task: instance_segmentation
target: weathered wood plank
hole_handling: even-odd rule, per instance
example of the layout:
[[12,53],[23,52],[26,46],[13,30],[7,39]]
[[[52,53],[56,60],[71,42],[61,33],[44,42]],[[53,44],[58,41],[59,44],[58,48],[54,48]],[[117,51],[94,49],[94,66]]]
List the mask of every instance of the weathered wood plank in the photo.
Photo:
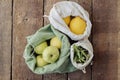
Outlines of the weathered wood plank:
[[[118,28],[119,32],[118,30],[118,46],[117,50],[118,56],[118,72],[117,76],[118,80],[120,80],[120,26]],[[120,10],[120,1],[118,1],[117,4],[117,12],[118,16],[117,14],[117,20],[118,24],[116,25],[120,25],[120,15],[119,16]]]
[[12,18],[11,14],[12,10],[12,0],[0,0],[0,80],[10,80],[11,76],[10,74],[11,72],[11,36],[12,22]]
[[[119,30],[118,37],[118,51],[117,49],[118,55],[118,72],[117,76],[118,80],[120,80],[120,32]],[[119,21],[120,21],[120,20],[119,19]],[[119,23],[119,25],[120,25],[120,24]],[[120,29],[120,28],[119,27],[119,29]]]
[[12,62],[13,60],[12,67],[12,80],[42,80],[42,75],[38,75],[34,74],[30,71],[25,63],[25,62],[23,58],[23,54],[26,43],[26,36],[30,35],[31,34],[32,34],[43,25],[43,17],[42,19],[43,13],[43,0],[14,0],[14,13],[13,11],[14,15],[13,22],[14,23],[13,28],[13,53],[12,60],[13,58]]
[[92,76],[93,80],[118,80],[120,79],[118,71],[120,67],[117,66],[120,64],[120,58],[118,50],[119,50],[118,43],[118,36],[120,36],[120,18],[119,14],[120,12],[120,6],[118,8],[118,5],[120,5],[120,2],[119,0],[93,0],[93,37],[94,53],[95,55],[94,60],[94,64],[92,68],[92,72],[93,72]]
[[[43,79],[46,80],[66,80],[67,78],[67,74],[47,74],[45,75],[44,75]],[[53,6],[53,4],[57,3],[55,2],[63,1],[61,0],[51,0],[53,1],[49,0],[44,0],[44,14],[47,15],[49,14],[50,10]],[[48,19],[49,18],[44,18],[44,25],[46,25],[50,23]]]
[[[70,73],[68,74],[68,78],[71,80],[91,80],[91,68],[90,64],[87,68],[86,66],[87,73],[85,74],[81,71],[76,71],[72,73]],[[92,10],[91,7],[92,6],[91,1],[93,0],[71,0],[69,1],[74,1],[81,5],[82,6],[89,12],[91,18],[92,11],[90,10]]]

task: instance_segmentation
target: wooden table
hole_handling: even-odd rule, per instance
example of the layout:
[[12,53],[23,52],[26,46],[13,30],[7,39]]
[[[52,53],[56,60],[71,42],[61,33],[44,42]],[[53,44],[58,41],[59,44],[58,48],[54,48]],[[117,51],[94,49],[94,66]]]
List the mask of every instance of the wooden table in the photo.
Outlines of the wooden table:
[[93,64],[91,67],[90,64],[87,68],[87,72],[88,73],[84,74],[80,71],[77,71],[72,73],[64,74],[55,74],[37,75],[31,72],[28,68],[24,61],[23,57],[23,53],[26,43],[26,39],[25,37],[34,33],[38,29],[44,25],[48,24],[49,22],[47,18],[43,18],[44,14],[48,15],[50,10],[54,3],[55,3],[63,0],[0,0],[0,80],[120,80],[120,0],[71,0],[69,1],[74,1],[78,3],[84,7],[89,13],[90,15],[91,21],[93,25],[92,31],[90,39],[93,45],[94,49],[94,55]]

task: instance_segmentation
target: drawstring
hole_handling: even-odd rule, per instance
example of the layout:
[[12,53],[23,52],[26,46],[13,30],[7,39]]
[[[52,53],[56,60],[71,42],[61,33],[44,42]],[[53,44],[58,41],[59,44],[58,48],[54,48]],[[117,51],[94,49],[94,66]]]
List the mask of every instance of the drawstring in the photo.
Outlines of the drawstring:
[[43,15],[43,17],[48,17],[46,18],[50,17],[47,15]]
[[90,65],[93,65],[93,61],[91,61]]
[[83,70],[82,68],[83,73],[86,73],[85,67]]

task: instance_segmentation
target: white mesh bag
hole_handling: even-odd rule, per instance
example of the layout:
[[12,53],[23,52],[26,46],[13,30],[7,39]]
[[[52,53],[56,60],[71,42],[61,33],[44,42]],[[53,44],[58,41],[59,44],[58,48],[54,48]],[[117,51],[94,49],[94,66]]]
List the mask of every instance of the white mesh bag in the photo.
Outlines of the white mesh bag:
[[[70,51],[70,57],[71,61],[74,66],[75,67],[80,70],[82,70],[85,74],[86,72],[85,68],[90,62],[91,64],[91,61],[93,57],[93,48],[90,42],[88,42],[90,41],[86,39],[84,40],[79,41],[76,43],[72,44]],[[74,52],[73,45],[80,46],[87,50],[89,55],[90,55],[89,59],[83,64],[75,62],[74,59]]]
[[[50,22],[54,27],[56,29],[62,32],[67,35],[73,40],[79,40],[84,38],[88,38],[90,34],[91,30],[91,23],[89,19],[89,15],[88,13],[83,7],[76,3],[71,1],[62,1],[60,2],[59,2],[53,5],[53,7],[50,11],[50,13],[48,17]],[[69,28],[65,23],[63,20],[64,17],[71,16],[69,15],[74,16],[79,16],[83,19],[85,20],[87,25],[85,30],[83,34],[77,35],[71,32]]]

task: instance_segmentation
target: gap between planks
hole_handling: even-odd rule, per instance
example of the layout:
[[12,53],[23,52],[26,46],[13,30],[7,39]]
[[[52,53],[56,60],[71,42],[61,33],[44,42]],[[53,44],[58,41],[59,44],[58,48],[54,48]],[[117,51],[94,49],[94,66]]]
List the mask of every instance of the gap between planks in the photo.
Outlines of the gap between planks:
[[13,9],[14,5],[13,4],[14,4],[14,0],[12,0],[11,2],[12,6],[11,4],[11,23],[12,21],[11,28],[11,66],[10,70],[11,68],[10,76],[10,80],[12,80],[12,60],[13,48]]

